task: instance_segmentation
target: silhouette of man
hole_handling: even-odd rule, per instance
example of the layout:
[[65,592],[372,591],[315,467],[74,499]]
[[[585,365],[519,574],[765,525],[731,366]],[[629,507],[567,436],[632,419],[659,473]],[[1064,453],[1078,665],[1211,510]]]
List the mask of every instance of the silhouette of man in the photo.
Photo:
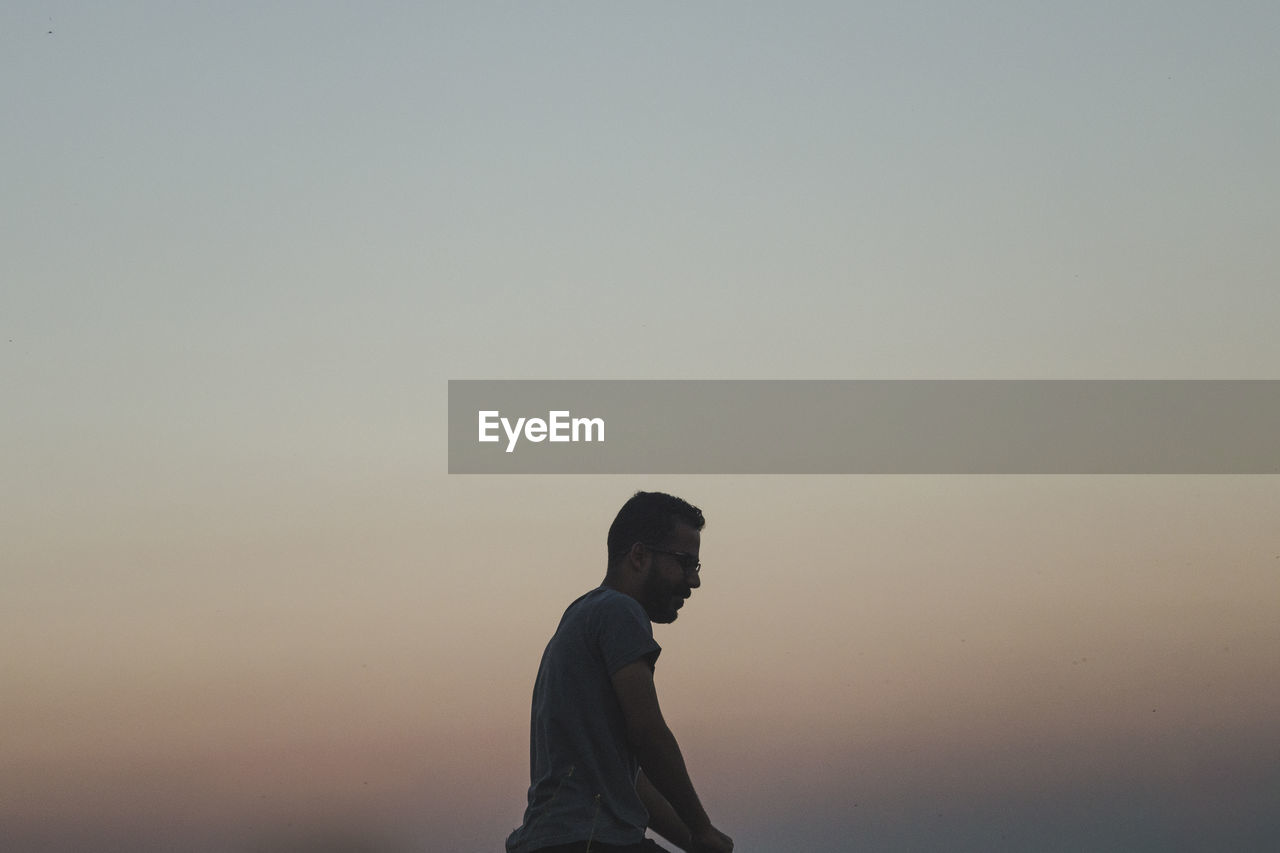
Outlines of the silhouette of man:
[[698,556],[704,519],[700,510],[680,498],[657,492],[637,492],[620,510],[607,533],[608,565],[604,582],[569,605],[542,656],[532,698],[530,751],[531,781],[523,823],[506,841],[507,853],[655,853],[664,849],[644,835],[648,827],[689,853],[730,853],[733,841],[712,825],[690,780],[678,743],[663,718],[654,685],[654,665],[662,648],[654,641],[651,622],[674,623],[685,601],[700,585]]

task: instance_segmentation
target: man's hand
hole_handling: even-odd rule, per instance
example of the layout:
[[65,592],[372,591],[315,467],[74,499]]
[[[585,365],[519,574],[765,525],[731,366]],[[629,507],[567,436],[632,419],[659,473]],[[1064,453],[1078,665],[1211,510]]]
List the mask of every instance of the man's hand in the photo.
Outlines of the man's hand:
[[688,853],[731,853],[734,845],[731,838],[717,829],[713,826],[708,825],[705,829],[692,834]]

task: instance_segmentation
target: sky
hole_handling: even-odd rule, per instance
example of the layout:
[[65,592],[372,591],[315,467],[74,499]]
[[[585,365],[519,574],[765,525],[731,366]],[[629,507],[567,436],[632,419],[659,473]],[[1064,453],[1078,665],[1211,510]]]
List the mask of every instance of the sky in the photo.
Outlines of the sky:
[[1280,840],[1280,621],[1280,483],[1272,476],[449,476],[445,413],[449,379],[1278,379],[1280,148],[1280,7],[1258,2],[779,4],[13,3],[0,6],[0,390],[0,847],[28,851],[495,851],[521,818],[527,782],[528,703],[538,658],[565,605],[603,578],[605,533],[616,510],[637,488],[675,492],[704,508],[703,585],[673,626],[660,626],[659,694],[710,815],[744,850],[1272,850]]

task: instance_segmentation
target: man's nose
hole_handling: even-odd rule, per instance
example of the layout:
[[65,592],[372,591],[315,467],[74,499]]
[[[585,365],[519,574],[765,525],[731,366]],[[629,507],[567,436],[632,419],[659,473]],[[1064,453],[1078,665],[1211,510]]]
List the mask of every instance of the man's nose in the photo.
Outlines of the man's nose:
[[699,588],[701,583],[699,573],[695,571],[693,572],[686,573],[686,579],[691,589]]

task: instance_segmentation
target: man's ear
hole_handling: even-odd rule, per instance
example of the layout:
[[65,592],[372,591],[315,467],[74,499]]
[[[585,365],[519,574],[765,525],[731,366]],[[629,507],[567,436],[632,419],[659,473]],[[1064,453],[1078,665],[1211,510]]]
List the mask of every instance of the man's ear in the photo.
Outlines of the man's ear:
[[632,567],[637,570],[643,570],[646,566],[651,557],[647,548],[640,542],[633,543],[627,554],[626,559],[628,566]]

